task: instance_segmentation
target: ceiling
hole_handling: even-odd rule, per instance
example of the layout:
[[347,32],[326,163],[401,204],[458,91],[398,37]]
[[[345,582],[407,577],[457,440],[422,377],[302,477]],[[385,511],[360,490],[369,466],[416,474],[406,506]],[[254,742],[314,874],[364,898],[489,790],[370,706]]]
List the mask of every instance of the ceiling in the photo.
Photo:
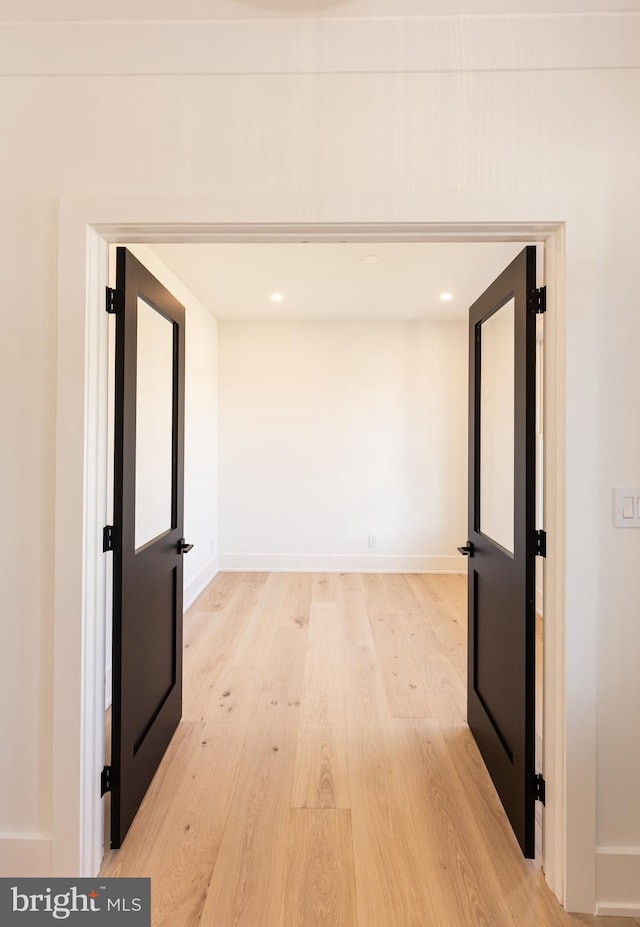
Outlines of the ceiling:
[[[525,245],[516,242],[436,243],[301,243],[157,244],[149,246],[219,320],[408,320],[453,320],[466,318],[467,309]],[[281,294],[282,300],[275,303],[270,297],[275,293]],[[444,302],[441,293],[451,293],[451,300]]]

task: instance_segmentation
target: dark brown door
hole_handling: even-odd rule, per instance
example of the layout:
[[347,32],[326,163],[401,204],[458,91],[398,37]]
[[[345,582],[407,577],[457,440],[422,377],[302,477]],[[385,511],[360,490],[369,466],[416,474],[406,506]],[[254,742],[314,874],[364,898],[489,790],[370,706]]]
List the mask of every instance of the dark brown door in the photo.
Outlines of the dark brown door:
[[469,491],[468,542],[461,550],[469,555],[468,586],[468,722],[525,856],[534,857],[535,793],[535,336],[536,326],[535,291],[536,256],[534,247],[527,247],[471,307],[469,317]]
[[120,297],[116,318],[115,472],[114,477],[114,592],[111,847],[119,848],[180,720],[182,711],[182,622],[183,554],[186,548],[183,537],[184,325],[184,308],[125,248],[117,249],[117,293]]

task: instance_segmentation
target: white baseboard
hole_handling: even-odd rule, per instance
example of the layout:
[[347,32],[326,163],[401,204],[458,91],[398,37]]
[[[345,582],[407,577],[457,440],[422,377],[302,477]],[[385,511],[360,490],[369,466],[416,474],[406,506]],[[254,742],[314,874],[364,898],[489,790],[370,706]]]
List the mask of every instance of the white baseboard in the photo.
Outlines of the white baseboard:
[[220,567],[219,560],[222,559],[215,555],[204,567],[190,582],[185,585],[183,596],[183,611],[186,612],[196,599],[216,575],[219,571]]
[[640,917],[640,847],[598,847],[596,853],[596,895],[597,901],[596,914],[601,916]]
[[460,556],[370,555],[303,555],[257,554],[221,554],[219,558],[220,571],[275,572],[331,572],[350,573],[354,572],[371,573],[466,573],[466,561]]
[[51,839],[49,835],[35,834],[0,834],[0,878],[35,878],[39,877],[46,878],[51,875]]

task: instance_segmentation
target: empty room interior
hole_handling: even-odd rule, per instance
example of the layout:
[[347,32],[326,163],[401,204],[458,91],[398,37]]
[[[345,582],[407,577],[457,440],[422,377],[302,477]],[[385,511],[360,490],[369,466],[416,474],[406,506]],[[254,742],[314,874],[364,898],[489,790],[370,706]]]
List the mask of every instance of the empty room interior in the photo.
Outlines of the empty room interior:
[[[543,805],[536,807],[535,855],[524,859],[467,723],[467,562],[458,551],[468,533],[469,308],[526,243],[492,242],[181,244],[129,245],[131,251],[185,307],[184,535],[193,548],[184,559],[183,717],[120,849],[109,850],[109,797],[106,806],[104,876],[151,876],[155,924],[329,925],[504,924],[560,925],[577,922],[562,909],[544,881]],[[543,643],[542,563],[536,562],[536,767],[542,769]],[[536,360],[536,525],[542,526],[543,325],[538,321]],[[111,628],[107,621],[107,763],[111,736]],[[537,246],[537,266],[543,277],[544,248]]]

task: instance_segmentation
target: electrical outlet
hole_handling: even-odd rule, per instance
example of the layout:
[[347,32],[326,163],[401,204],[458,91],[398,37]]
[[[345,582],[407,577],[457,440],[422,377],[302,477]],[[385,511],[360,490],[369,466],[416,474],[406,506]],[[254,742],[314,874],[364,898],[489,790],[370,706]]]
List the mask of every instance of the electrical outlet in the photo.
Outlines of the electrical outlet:
[[371,549],[376,549],[377,543],[376,535],[370,534],[368,536],[368,548]]

